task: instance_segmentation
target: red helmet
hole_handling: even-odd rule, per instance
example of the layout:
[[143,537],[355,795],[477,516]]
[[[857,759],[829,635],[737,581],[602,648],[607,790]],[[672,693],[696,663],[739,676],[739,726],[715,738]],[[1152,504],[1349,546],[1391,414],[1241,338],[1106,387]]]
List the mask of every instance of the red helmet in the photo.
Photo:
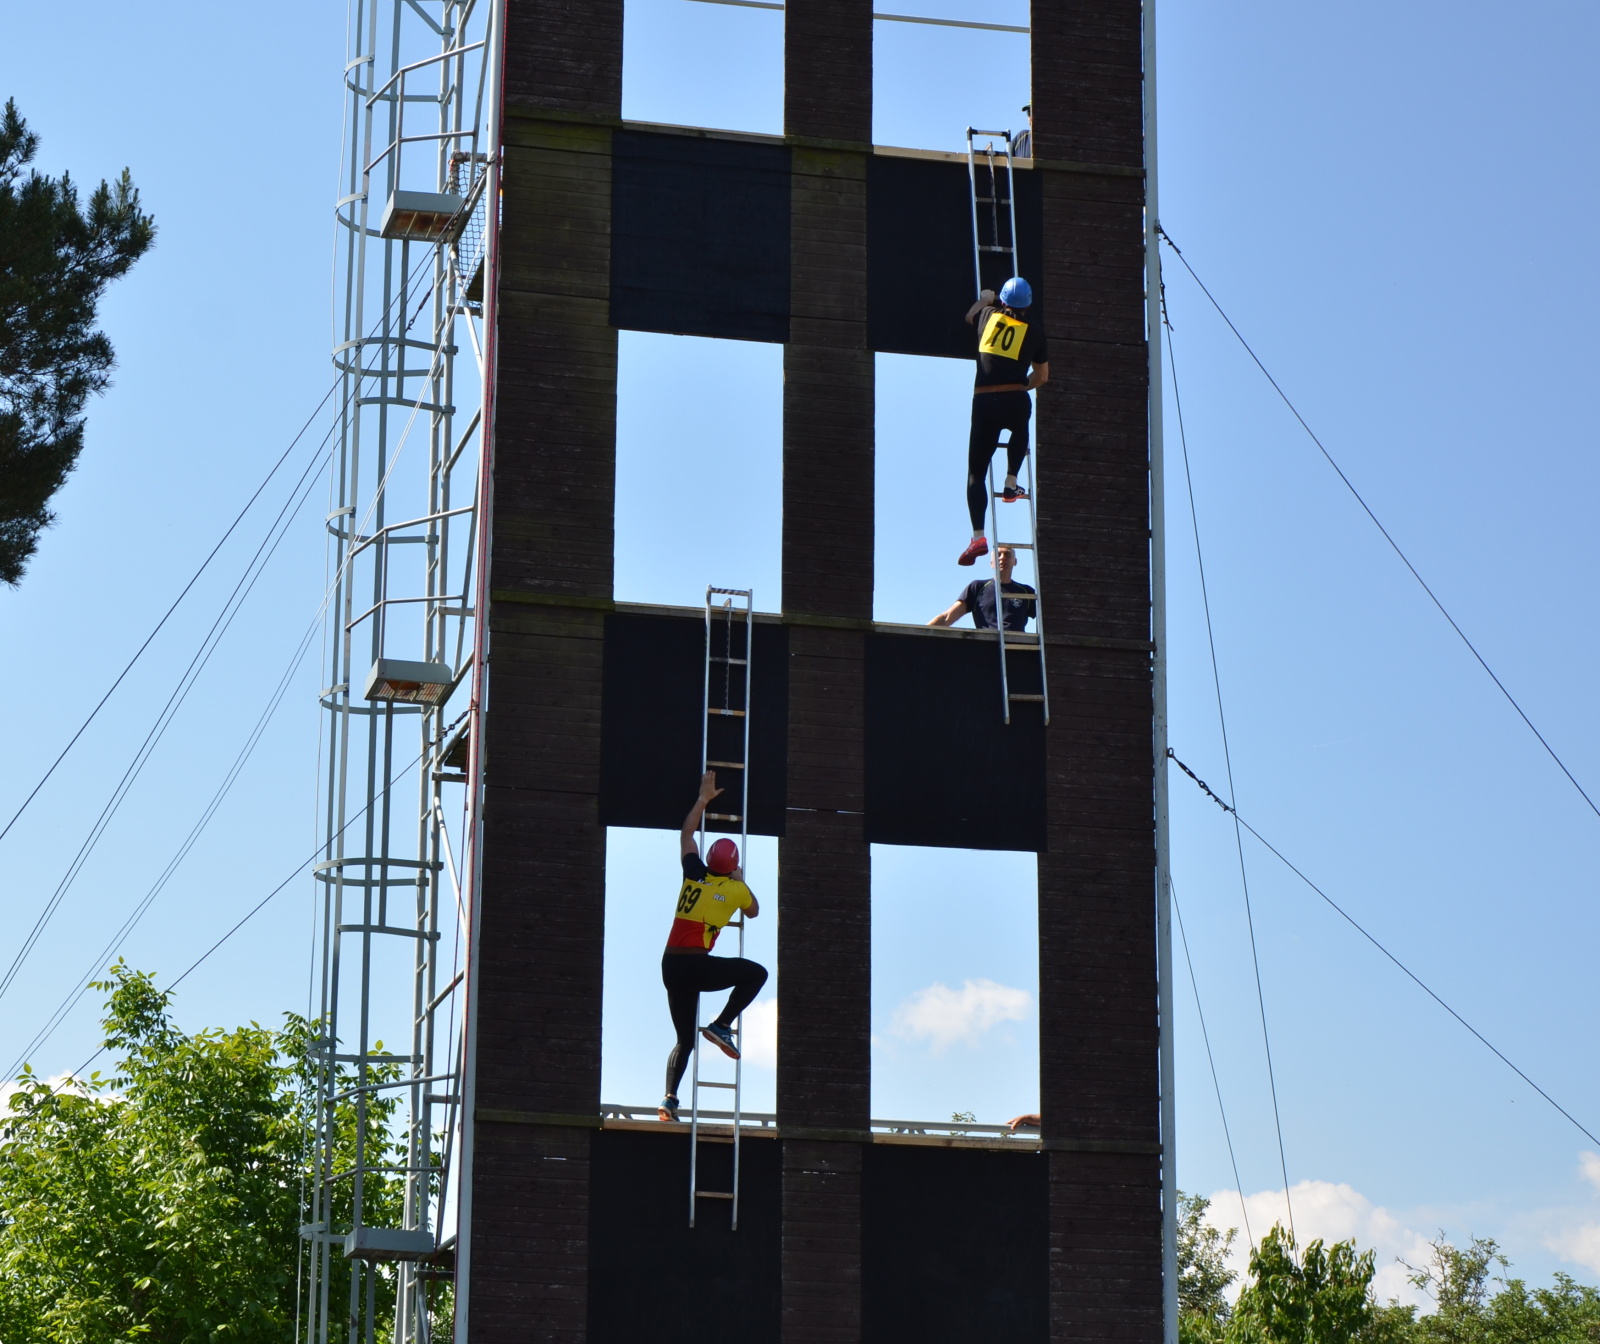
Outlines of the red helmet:
[[730,839],[720,838],[711,845],[706,855],[705,862],[706,866],[711,873],[724,876],[732,874],[739,867],[739,851],[736,843]]

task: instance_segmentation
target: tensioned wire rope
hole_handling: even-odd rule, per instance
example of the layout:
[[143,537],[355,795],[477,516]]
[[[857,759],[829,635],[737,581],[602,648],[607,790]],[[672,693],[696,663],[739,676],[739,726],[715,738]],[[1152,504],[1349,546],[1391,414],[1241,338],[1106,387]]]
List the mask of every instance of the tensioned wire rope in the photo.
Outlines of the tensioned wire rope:
[[1250,1207],[1245,1202],[1245,1182],[1238,1180],[1238,1159],[1234,1154],[1234,1133],[1227,1122],[1227,1107],[1222,1104],[1222,1083],[1216,1072],[1216,1057],[1211,1051],[1211,1033],[1205,1025],[1205,1008],[1200,1007],[1200,979],[1195,972],[1194,957],[1189,956],[1189,935],[1184,928],[1184,912],[1178,908],[1178,887],[1169,873],[1165,883],[1173,899],[1173,914],[1178,920],[1178,937],[1184,946],[1184,960],[1189,968],[1189,986],[1195,993],[1195,1016],[1200,1019],[1200,1036],[1205,1044],[1205,1062],[1211,1066],[1211,1087],[1216,1095],[1216,1108],[1222,1119],[1222,1136],[1227,1142],[1227,1161],[1234,1170],[1234,1189],[1238,1189],[1238,1210],[1245,1220],[1245,1238],[1250,1244],[1251,1251],[1256,1247],[1256,1238],[1250,1228]]
[[[1165,230],[1158,230],[1162,239],[1168,244],[1263,375],[1421,587],[1509,703],[1592,810],[1600,817],[1600,810],[1433,591],[1321,441]],[[1233,817],[1235,824],[1248,832],[1425,993],[1590,1141],[1600,1145],[1600,1139],[1456,1010],[1247,821],[1169,748],[1166,755],[1218,806]],[[1171,331],[1168,325],[1168,347],[1171,352]],[[1180,438],[1182,419],[1179,406]]]
[[[274,898],[305,871],[323,851],[324,842],[319,841],[317,847],[181,973],[161,992],[169,994],[191,974],[225,944]],[[425,753],[419,752],[417,756],[389,777],[380,791],[349,818],[330,839],[337,839],[366,813],[373,804],[386,796],[397,780],[401,779],[422,760]],[[85,1071],[109,1046],[102,1044],[74,1070],[68,1071],[51,1091],[52,1097],[79,1080]]]
[[[188,855],[231,790],[287,692],[310,643],[308,636],[302,637],[266,705],[225,776],[198,819],[145,895],[95,959],[92,964],[16,1061],[0,1077],[11,1077],[22,1061],[42,1046],[83,996],[89,983],[113,958]],[[309,485],[272,544],[275,551],[311,490]],[[183,701],[174,693],[177,705],[169,701],[169,716],[161,727],[162,734]],[[227,628],[225,624],[204,654],[207,662]],[[181,691],[185,699],[204,662]],[[231,624],[242,603],[243,597],[228,616],[227,624]],[[265,561],[256,568],[251,587],[264,569]],[[148,754],[137,764],[141,770]],[[72,872],[81,871],[81,862]],[[2,994],[9,978],[0,987]]]
[[1309,424],[1167,232],[1157,225],[1158,236],[1168,245],[1240,344],[1399,559],[1509,704],[1592,811],[1600,818],[1600,807],[1584,788],[1430,586]]
[[[217,808],[226,792],[231,788],[233,780],[237,778],[238,769],[242,769],[243,763],[253,749],[255,741],[259,740],[260,732],[264,730],[266,723],[287,688],[288,681],[292,678],[293,673],[303,655],[311,636],[315,631],[320,623],[335,586],[344,573],[344,569],[353,561],[356,548],[352,549],[334,575],[326,584],[324,594],[305,636],[303,637],[295,655],[278,688],[269,702],[269,707],[264,713],[241,755],[241,759],[237,760],[234,767],[224,781],[217,794],[207,808],[200,821],[181,846],[179,855],[169,864],[167,869],[159,880],[157,886],[141,904],[123,931],[122,937],[125,937],[127,932],[131,932],[132,926],[138,922],[150,902],[170,877],[178,864],[197,840]],[[58,888],[57,892],[40,916],[24,945],[3,978],[0,978],[0,994],[4,993],[14,979],[17,972],[35,945],[40,935],[58,906],[67,886],[70,886],[71,879],[75,877],[77,871],[81,870],[82,863],[98,842],[99,837],[104,833],[105,825],[109,824],[110,818],[120,806],[122,799],[126,797],[127,790],[126,786],[131,786],[131,781],[129,774],[136,778],[139,769],[142,769],[143,762],[148,759],[149,751],[153,751],[154,747],[172,721],[171,715],[164,709],[163,714],[167,717],[158,716],[157,729],[153,728],[154,742],[147,737],[145,746],[141,746],[142,760],[140,754],[136,754],[135,763],[124,776],[124,780],[119,785],[119,791],[114,791],[113,800],[108,806],[108,811],[102,814],[102,818],[98,821],[95,829],[91,833],[91,837],[86,843],[85,849],[80,851],[80,856],[75,862],[74,867],[70,869],[68,878],[64,880],[63,886]],[[403,451],[411,430],[414,425],[426,394],[424,391],[413,404],[411,410],[411,414],[396,446],[394,452],[364,516],[355,528],[355,535],[359,535],[361,530],[370,519],[377,501],[382,495],[394,468],[398,464],[399,455]],[[368,377],[383,376],[384,370],[362,370],[358,368],[358,373],[351,390],[341,408],[347,408],[350,400],[359,397],[362,382]],[[305,481],[311,467],[315,466],[321,455],[321,449],[326,446],[332,436],[337,425],[337,420],[324,436],[322,443],[319,447],[318,453],[312,460],[291,493],[291,501],[295,491],[299,490],[301,483]],[[422,307],[433,297],[435,286],[431,284],[426,287],[416,309],[410,320],[406,322],[404,330],[408,331],[422,311]],[[424,268],[431,263],[432,255],[430,250],[418,263],[408,280],[407,289],[421,274]],[[416,374],[426,383],[426,380],[432,377],[437,367],[440,351],[435,348],[433,360],[425,373],[420,371]],[[70,750],[71,746],[82,734],[83,728],[87,727],[89,721],[87,719],[62,754],[47,772],[45,778],[47,779],[66,754],[66,750]],[[395,297],[385,309],[383,314],[375,321],[373,330],[377,331],[381,326],[389,310],[405,291],[403,288]],[[41,1037],[36,1039],[28,1048],[28,1053],[35,1049],[53,1032],[57,1020],[45,1030]],[[251,504],[277,470],[277,466],[281,466],[282,458],[279,463],[274,466],[273,470],[251,498]],[[76,1003],[77,999],[81,997],[83,989],[79,988],[69,992],[68,999],[71,1000],[71,1004],[65,1005],[70,1012],[70,1005]],[[265,539],[246,568],[246,577],[250,572],[250,566],[255,564],[255,559],[261,555],[261,549],[267,544]],[[268,539],[270,539],[272,530],[278,527],[278,522],[284,517],[284,510],[280,510],[279,516],[274,522],[268,533]],[[329,394],[325,395],[317,410],[313,415],[312,419],[319,413],[332,393],[331,389]],[[204,564],[184,590],[185,594],[203,570]],[[156,631],[152,631],[151,635],[139,651],[140,654],[153,638]],[[189,676],[189,671],[193,670],[197,676],[199,671],[194,668],[194,662],[192,659],[190,669],[186,670],[185,677]],[[287,530],[287,524],[278,535],[277,541],[281,541]],[[230,604],[239,590],[239,585],[237,584],[229,599]],[[213,622],[212,632],[208,632],[207,639],[209,640],[217,628],[217,622]],[[113,685],[112,690],[118,685],[128,669],[124,669],[123,673]],[[183,689],[183,679],[179,679],[183,697],[187,697],[187,689]],[[264,567],[264,561],[262,566],[256,569],[255,577],[258,578]],[[168,707],[175,713],[176,708],[169,697]],[[305,496],[302,496],[300,503],[295,505],[295,512],[303,503]],[[44,781],[40,780],[40,785],[36,785],[33,793],[36,794]],[[228,603],[224,603],[224,616],[228,611]],[[169,609],[168,616],[177,608],[175,602],[173,608]],[[110,690],[100,703],[104,705],[105,699],[109,698]],[[237,614],[238,607],[236,604],[233,608],[233,615]],[[305,431],[301,430],[301,435],[296,436],[296,444]],[[247,504],[245,510],[241,512],[241,519],[244,512],[248,512],[249,504]],[[216,645],[213,641],[209,647],[214,651]],[[202,640],[202,652],[206,647],[206,642]],[[205,652],[205,660],[209,661],[209,652]],[[276,550],[277,542],[273,542],[272,551]],[[218,622],[223,621],[223,615],[218,615]],[[230,614],[227,618],[229,624],[231,624],[232,617]],[[192,678],[188,683],[189,688],[194,684]],[[250,587],[254,586],[254,579],[250,580]],[[112,951],[109,955],[115,955],[115,946]],[[90,971],[90,979],[96,972]],[[137,652],[133,661],[137,661],[138,654]],[[178,692],[174,691],[174,697],[178,697]],[[337,379],[334,386],[335,390],[338,385]],[[201,655],[197,653],[196,657],[197,661]],[[98,713],[99,705],[93,713]],[[359,347],[356,355],[359,359]],[[248,597],[248,588],[244,595]],[[162,619],[163,624],[166,619],[166,615]],[[115,944],[120,947],[120,940]],[[210,556],[205,563],[209,564]],[[237,526],[237,518],[233,526]],[[216,549],[220,549],[220,541]],[[32,795],[31,793],[28,801],[31,801]],[[220,633],[216,636],[220,640]],[[177,702],[181,704],[181,697]],[[183,595],[180,593],[180,602]],[[131,660],[128,667],[132,666]],[[230,533],[234,529],[230,527]],[[267,559],[271,557],[269,552]],[[241,584],[245,581],[241,578]],[[202,669],[204,665],[202,661],[201,665]],[[102,960],[101,965],[106,964]],[[227,630],[225,625],[223,631]],[[288,508],[287,504],[283,507]],[[215,548],[212,554],[214,556]]]
[[[1161,318],[1166,337],[1173,395],[1183,460],[1216,703],[1231,801],[1237,800],[1206,575],[1172,337],[1172,327],[1167,313],[1164,286],[1160,298]],[[1280,1110],[1245,856],[1237,813],[1234,809],[1236,847],[1258,1005],[1284,1193],[1291,1236],[1295,1229]]]
[[1240,825],[1354,929],[1523,1081],[1593,1143],[1600,1147],[1600,1137],[1579,1121],[1550,1094],[1458,1012],[1249,822],[1242,817],[1195,772],[1169,748],[1166,756],[1184,772],[1207,797],[1225,812],[1233,812]]
[[213,622],[73,858],[58,885],[4,974],[0,976],[0,998],[6,993],[134,785],[273,556],[316,481],[312,472],[322,458],[320,454],[310,460]]
[[[335,379],[283,452],[254,490],[208,554],[87,716],[0,830],[0,840],[4,839],[46,783],[52,776],[195,585],[337,391],[343,376],[342,372]],[[399,297],[398,292],[377,318],[367,340],[378,330]],[[409,277],[408,284],[416,279],[431,257],[430,253],[420,261]],[[420,306],[406,326],[407,331],[420,313]],[[429,286],[422,302],[431,296],[433,287]],[[347,397],[340,410],[348,409],[349,401]]]
[[[286,691],[312,637],[320,625],[335,584],[342,575],[345,567],[354,558],[351,553],[328,583],[319,607],[249,740],[198,822],[154,887],[147,895],[102,956],[96,959],[97,963],[67,996],[45,1027],[28,1047],[24,1054],[6,1073],[12,1075],[30,1053],[42,1045],[82,998],[95,974],[115,956],[120,947],[201,834],[235,780]],[[420,410],[420,397],[396,446],[394,454],[366,514],[356,528],[357,535],[370,518],[377,498],[381,496]],[[425,377],[430,377],[434,369],[431,365]]]

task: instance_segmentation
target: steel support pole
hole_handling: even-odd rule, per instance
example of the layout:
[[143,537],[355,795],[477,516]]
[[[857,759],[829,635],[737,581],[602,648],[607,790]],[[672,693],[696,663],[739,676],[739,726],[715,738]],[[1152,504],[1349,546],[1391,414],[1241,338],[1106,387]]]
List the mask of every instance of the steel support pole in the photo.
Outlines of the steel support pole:
[[1167,657],[1166,545],[1164,499],[1163,388],[1161,346],[1161,267],[1159,232],[1156,67],[1156,0],[1144,0],[1142,42],[1146,187],[1145,220],[1146,302],[1151,492],[1151,607],[1153,654],[1153,761],[1156,869],[1162,1220],[1163,1344],[1178,1344],[1176,1130],[1168,774]]
[[494,0],[486,31],[485,132],[486,173],[482,307],[483,351],[481,389],[481,426],[474,567],[478,612],[474,625],[469,728],[468,803],[463,879],[467,926],[461,1061],[462,1069],[453,1334],[454,1344],[466,1344],[469,1334],[472,1261],[472,1204],[477,1076],[475,1051],[478,1009],[477,977],[480,949],[485,764],[483,723],[488,701],[488,645],[493,498],[493,472],[500,251],[504,42],[507,0]]

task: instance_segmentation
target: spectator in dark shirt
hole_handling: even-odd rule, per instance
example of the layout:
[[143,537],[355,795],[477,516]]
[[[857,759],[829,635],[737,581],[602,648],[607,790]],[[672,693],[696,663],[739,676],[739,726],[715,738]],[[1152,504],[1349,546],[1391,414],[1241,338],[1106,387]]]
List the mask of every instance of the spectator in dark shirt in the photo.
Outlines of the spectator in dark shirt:
[[1019,134],[1013,143],[1012,150],[1013,158],[1033,158],[1032,131],[1032,120],[1031,104],[1023,106],[1021,110],[1028,118],[1029,128]]
[[[1005,628],[1008,632],[1025,632],[1029,618],[1035,615],[1036,593],[1031,586],[1010,580],[1016,561],[1015,553],[1010,546],[1000,545],[994,557],[1001,585]],[[968,584],[956,602],[929,622],[931,626],[950,627],[970,612],[976,629],[992,629],[996,628],[994,581],[978,579]]]

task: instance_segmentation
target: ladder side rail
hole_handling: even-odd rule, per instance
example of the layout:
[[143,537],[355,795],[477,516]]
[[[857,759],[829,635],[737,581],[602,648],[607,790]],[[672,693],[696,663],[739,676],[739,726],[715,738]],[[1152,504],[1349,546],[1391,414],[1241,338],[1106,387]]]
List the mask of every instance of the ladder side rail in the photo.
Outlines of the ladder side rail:
[[1040,663],[1043,722],[1048,727],[1050,720],[1050,710],[1048,680],[1048,671],[1043,614],[1042,567],[1037,546],[1037,476],[1031,452],[1028,461],[1028,504],[1030,524],[1035,541],[1033,557],[1036,596],[1033,605],[1034,611],[1035,635]]
[[998,558],[998,552],[1001,544],[999,536],[999,502],[995,488],[993,458],[992,453],[987,470],[987,480],[993,542],[991,552],[994,574],[991,585],[995,601],[994,605],[1001,675],[1004,724],[1010,725],[1010,698],[1002,596]]
[[1006,158],[1008,185],[1008,202],[1010,218],[1010,235],[1013,276],[1020,274],[1019,236],[1017,231],[1015,162],[1013,156],[1013,140],[1011,134],[1008,130],[1006,136]]
[[973,248],[975,283],[974,295],[976,299],[983,289],[981,269],[981,248],[978,219],[978,189],[976,183],[976,153],[973,139],[975,132],[970,125],[967,129],[967,150],[970,192],[972,205]]
[[[699,1118],[698,1095],[700,1086],[699,1075],[700,1047],[697,1029],[693,1049],[691,1079],[691,1126],[689,1138],[689,1226],[692,1230],[696,1224],[696,1207],[698,1198],[697,1181],[698,1136]],[[698,1028],[698,1005],[695,1017]]]
[[[750,732],[753,679],[753,589],[746,593],[744,614],[745,636],[744,646],[745,676],[741,793],[740,852],[743,864],[748,870]],[[738,1222],[740,1186],[742,1093],[742,1058],[745,1040],[743,1035],[742,1011],[734,1025],[741,1056],[735,1062],[732,1171],[732,1201],[730,1230],[737,1230]],[[747,915],[740,915],[738,934],[738,956],[744,959]]]
[[[696,1226],[699,1110],[698,1104],[700,1061],[698,994],[696,1000],[694,1044],[691,1067],[691,1110],[689,1144],[689,1228]],[[709,755],[709,724],[711,709],[711,674],[713,659],[713,589],[708,585],[705,596],[705,652],[704,661],[701,765],[703,779]],[[702,811],[698,830],[697,845],[702,862],[705,854],[706,822]]]

